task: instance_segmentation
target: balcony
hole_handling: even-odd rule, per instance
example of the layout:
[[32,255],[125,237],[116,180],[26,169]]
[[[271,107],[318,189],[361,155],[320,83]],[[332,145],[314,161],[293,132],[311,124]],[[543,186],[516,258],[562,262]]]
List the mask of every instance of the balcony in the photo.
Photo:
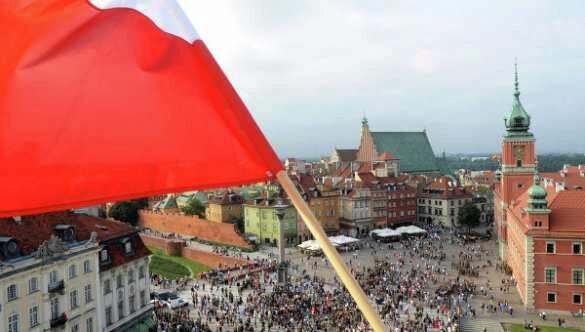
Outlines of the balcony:
[[48,292],[50,293],[54,293],[58,292],[63,293],[64,289],[64,281],[62,280],[57,282],[51,283],[49,283],[48,288]]
[[50,328],[56,328],[65,325],[68,319],[67,315],[64,313],[50,320]]

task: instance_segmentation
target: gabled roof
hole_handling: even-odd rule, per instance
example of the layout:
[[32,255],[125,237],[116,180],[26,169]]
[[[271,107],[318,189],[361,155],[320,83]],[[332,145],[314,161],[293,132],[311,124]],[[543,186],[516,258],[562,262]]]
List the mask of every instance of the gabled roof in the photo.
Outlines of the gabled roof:
[[447,176],[443,176],[435,179],[431,182],[424,188],[423,192],[427,194],[441,195],[445,198],[449,198],[467,196],[471,196],[471,191],[469,187],[462,187],[458,185],[458,183],[451,178]]
[[336,152],[340,161],[343,162],[348,162],[355,161],[357,158],[358,149],[335,149]]
[[399,159],[401,171],[408,172],[439,172],[439,167],[430,143],[425,131],[421,132],[371,132],[378,154],[388,152]]

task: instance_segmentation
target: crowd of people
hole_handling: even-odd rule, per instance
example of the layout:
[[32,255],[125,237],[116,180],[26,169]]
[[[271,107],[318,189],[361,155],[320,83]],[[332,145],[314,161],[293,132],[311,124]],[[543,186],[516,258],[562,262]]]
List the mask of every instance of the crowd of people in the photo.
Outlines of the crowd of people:
[[[307,256],[290,265],[288,282],[283,285],[277,282],[275,271],[276,261],[271,259],[259,260],[249,266],[229,271],[214,271],[192,285],[190,311],[170,312],[159,311],[156,316],[159,331],[173,331],[326,331],[332,328],[338,331],[369,331],[369,327],[349,294],[335,277],[320,277],[318,271],[328,270],[327,259]],[[374,264],[365,264],[358,254],[345,254],[352,273],[375,304],[386,325],[393,331],[400,332],[415,331],[456,331],[462,319],[475,316],[477,312],[470,300],[475,296],[488,296],[494,288],[488,283],[479,286],[476,281],[461,274],[450,265],[446,245],[454,245],[459,251],[459,256],[471,261],[484,259],[487,253],[480,244],[466,244],[442,228],[430,226],[426,237],[407,237],[398,242],[387,244],[365,240],[360,246],[361,251],[367,251],[374,260]],[[499,302],[496,309],[513,315],[513,307],[505,302]],[[485,263],[477,263],[479,267],[486,267]],[[483,311],[492,309],[482,305]]]

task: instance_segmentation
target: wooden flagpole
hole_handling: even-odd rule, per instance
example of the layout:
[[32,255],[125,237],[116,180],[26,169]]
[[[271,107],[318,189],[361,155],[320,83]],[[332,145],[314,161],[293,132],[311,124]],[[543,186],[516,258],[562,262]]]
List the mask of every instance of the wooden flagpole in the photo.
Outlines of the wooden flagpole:
[[308,228],[312,234],[319,243],[324,253],[349,292],[356,302],[358,307],[372,327],[377,332],[382,332],[386,330],[382,322],[377,313],[369,301],[366,295],[355,279],[350,273],[346,265],[337,251],[333,246],[319,223],[307,204],[303,199],[290,178],[285,171],[281,171],[275,176],[289,197]]

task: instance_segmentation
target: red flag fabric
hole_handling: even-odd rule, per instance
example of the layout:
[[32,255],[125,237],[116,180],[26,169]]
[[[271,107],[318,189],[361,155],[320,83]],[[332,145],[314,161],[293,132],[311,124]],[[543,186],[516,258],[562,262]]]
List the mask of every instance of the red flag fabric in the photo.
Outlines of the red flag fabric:
[[0,217],[31,214],[165,193],[257,182],[272,178],[283,166],[235,91],[175,1],[167,0],[0,0],[0,208]]

